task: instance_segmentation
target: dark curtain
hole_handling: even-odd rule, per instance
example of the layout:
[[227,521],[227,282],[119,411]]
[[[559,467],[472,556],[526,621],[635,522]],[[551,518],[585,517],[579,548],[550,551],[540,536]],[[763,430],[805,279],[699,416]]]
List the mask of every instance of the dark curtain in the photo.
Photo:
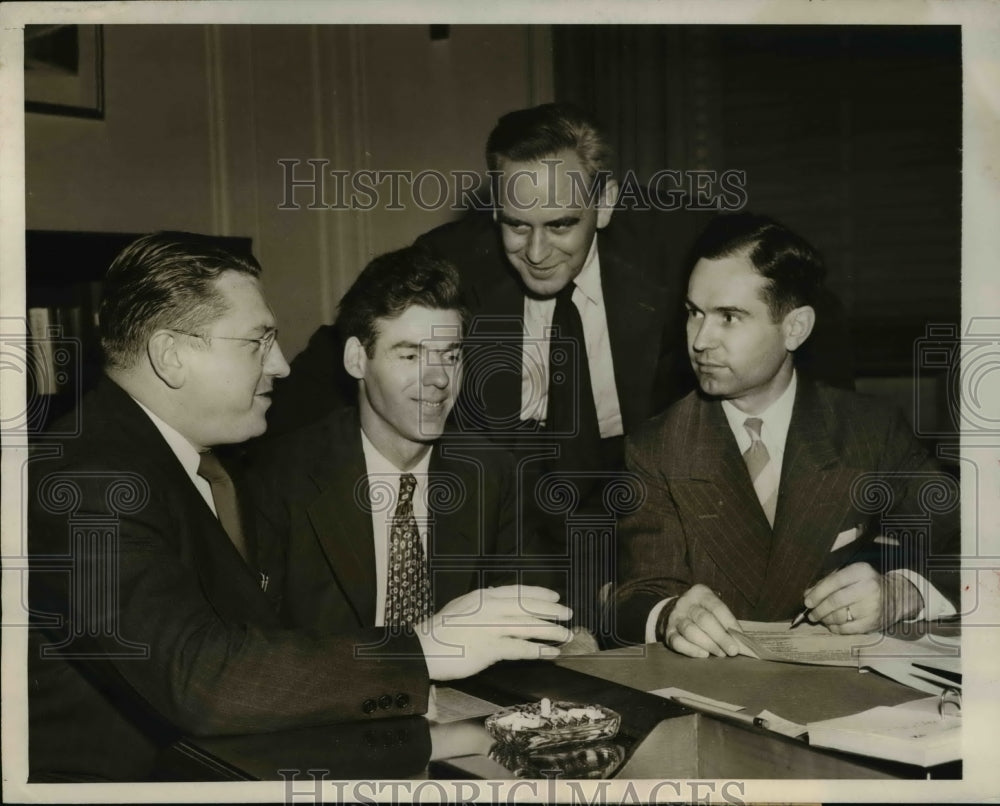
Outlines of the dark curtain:
[[913,353],[930,328],[957,328],[960,310],[961,183],[961,40],[958,26],[557,26],[553,28],[556,98],[592,109],[607,127],[619,155],[619,171],[632,170],[643,180],[659,169],[745,171],[748,209],[775,217],[808,238],[824,253],[830,268],[830,285],[843,301],[851,321],[855,366],[860,375],[908,375],[916,370]]

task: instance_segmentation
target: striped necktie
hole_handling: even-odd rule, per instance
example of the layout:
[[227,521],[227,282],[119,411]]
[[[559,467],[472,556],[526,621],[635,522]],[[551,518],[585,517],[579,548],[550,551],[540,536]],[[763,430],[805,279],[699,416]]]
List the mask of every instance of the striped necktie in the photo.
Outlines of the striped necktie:
[[775,465],[771,460],[769,453],[761,438],[762,419],[752,417],[745,420],[744,426],[751,438],[751,445],[743,455],[756,493],[770,525],[773,527],[775,515],[779,481]]

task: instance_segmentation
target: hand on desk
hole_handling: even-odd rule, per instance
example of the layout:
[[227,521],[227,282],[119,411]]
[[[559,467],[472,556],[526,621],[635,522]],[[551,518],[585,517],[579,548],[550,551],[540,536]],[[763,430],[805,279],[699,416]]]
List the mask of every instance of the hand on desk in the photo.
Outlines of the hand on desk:
[[570,630],[552,621],[571,619],[572,610],[558,603],[559,594],[543,587],[512,585],[473,591],[451,601],[433,616],[416,625],[415,630],[420,641],[431,679],[440,681],[463,678],[472,675],[501,660],[520,660],[557,657],[560,653],[558,648],[535,642],[540,641],[566,642],[573,636]]
[[736,656],[739,651],[739,646],[729,633],[728,629],[739,629],[738,621],[729,609],[711,589],[702,584],[696,584],[678,598],[669,614],[664,637],[665,645],[677,652],[692,657],[704,658],[710,655],[721,656]]
[[884,629],[902,619],[913,617],[923,609],[923,598],[918,589],[904,576],[897,574],[879,574],[869,563],[853,563],[830,574],[804,593],[804,604],[810,611],[807,617],[811,622],[824,624],[835,634],[860,634]]

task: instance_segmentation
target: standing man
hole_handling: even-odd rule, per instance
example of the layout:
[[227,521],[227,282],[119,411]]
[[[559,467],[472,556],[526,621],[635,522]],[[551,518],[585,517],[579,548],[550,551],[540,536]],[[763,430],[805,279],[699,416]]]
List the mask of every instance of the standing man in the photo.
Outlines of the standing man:
[[[627,465],[646,485],[645,505],[619,523],[618,583],[615,598],[619,636],[631,642],[658,641],[679,652],[696,657],[735,655],[739,648],[727,631],[740,619],[764,620],[791,619],[801,611],[838,633],[862,633],[887,627],[898,621],[954,614],[958,599],[956,560],[959,536],[957,485],[929,459],[900,415],[874,399],[817,384],[795,371],[793,356],[811,334],[817,316],[812,302],[821,293],[825,270],[819,254],[801,238],[770,219],[750,214],[718,217],[699,238],[687,293],[687,336],[689,356],[700,387],[629,437]],[[883,529],[883,519],[902,515],[927,517],[927,528]],[[948,494],[924,511],[924,484]]]
[[[548,649],[491,628],[469,632],[475,614],[450,626],[433,622],[421,638],[411,628],[392,633],[374,629],[342,634],[288,630],[280,623],[270,579],[269,548],[260,544],[236,482],[210,449],[262,434],[273,381],[289,372],[277,340],[274,316],[261,293],[259,265],[252,256],[234,253],[209,236],[165,232],[141,237],[114,260],[106,278],[99,320],[106,378],[81,404],[78,435],[39,439],[29,469],[30,600],[33,622],[29,644],[29,759],[31,781],[144,780],[154,775],[156,755],[179,736],[265,732],[330,722],[419,714],[426,711],[429,673],[444,677],[471,672],[501,658],[545,655]],[[465,650],[461,664],[428,650],[441,637],[450,637]],[[521,631],[560,641],[567,631],[538,618],[542,625]],[[55,435],[71,431],[68,422],[54,428]]]
[[[454,267],[417,246],[376,257],[361,273],[340,302],[337,329],[344,337],[343,366],[356,383],[357,407],[334,412],[315,423],[264,444],[255,462],[260,479],[259,506],[285,549],[282,612],[290,625],[335,632],[382,625],[397,629],[449,609],[451,600],[510,577],[516,579],[522,537],[517,524],[512,456],[494,447],[477,447],[445,434],[445,424],[462,384],[462,343],[467,316]],[[416,599],[403,598],[400,582],[408,578]],[[556,604],[546,612],[566,611]]]
[[[466,364],[467,383],[457,413],[462,430],[484,429],[493,434],[523,432],[548,421],[549,345],[559,292],[576,308],[586,342],[581,347],[562,322],[567,303],[560,304],[557,341],[572,348],[556,356],[575,365],[574,382],[581,385],[589,374],[589,395],[579,397],[589,431],[580,435],[599,451],[597,440],[610,440],[603,452],[620,458],[620,436],[679,395],[678,382],[671,374],[679,362],[683,263],[685,252],[706,218],[705,212],[681,210],[665,213],[649,209],[615,209],[619,186],[612,173],[612,150],[597,123],[587,114],[566,104],[549,104],[504,114],[487,140],[486,150],[495,206],[424,234],[418,241],[458,267],[472,316]],[[295,375],[279,386],[270,423],[280,431],[317,416],[323,405],[333,409],[339,397],[329,358],[340,352],[334,327],[323,326],[294,363]]]

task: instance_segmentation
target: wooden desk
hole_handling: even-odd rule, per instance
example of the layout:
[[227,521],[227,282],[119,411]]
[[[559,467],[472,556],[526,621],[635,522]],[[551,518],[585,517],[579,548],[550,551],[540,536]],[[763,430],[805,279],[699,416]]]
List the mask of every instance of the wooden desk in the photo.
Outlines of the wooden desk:
[[857,669],[765,662],[746,657],[694,659],[672,652],[661,645],[651,644],[602,652],[595,655],[559,659],[558,665],[644,691],[668,687],[677,687],[705,696],[744,706],[748,713],[755,714],[765,708],[787,719],[801,724],[851,714],[879,705],[894,705],[927,696],[873,673],[859,673]]
[[[453,686],[501,706],[537,700],[543,697],[603,704],[623,715],[619,740],[628,757],[614,777],[635,778],[825,779],[924,778],[924,769],[812,748],[800,740],[701,714],[645,691],[670,685],[746,707],[751,714],[766,708],[785,718],[800,723],[852,713],[881,704],[892,705],[918,698],[921,694],[886,679],[847,668],[813,667],[771,663],[742,658],[694,660],[651,644],[555,662],[501,663],[468,680],[455,682]],[[176,780],[282,780],[281,770],[325,769],[328,779],[387,778],[501,778],[514,776],[482,753],[431,762],[431,736],[426,720],[419,717],[337,725],[246,737],[190,738],[177,743],[164,757],[163,774]],[[959,763],[934,770],[937,777],[960,777]],[[481,719],[469,722],[440,727],[446,730],[481,729]]]

